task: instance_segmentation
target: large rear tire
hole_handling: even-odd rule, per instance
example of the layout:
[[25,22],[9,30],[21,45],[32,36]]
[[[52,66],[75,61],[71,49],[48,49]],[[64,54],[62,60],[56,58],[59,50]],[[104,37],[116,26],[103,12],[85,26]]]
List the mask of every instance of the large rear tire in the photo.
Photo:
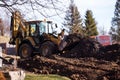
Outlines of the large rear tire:
[[32,53],[33,53],[33,49],[31,45],[29,44],[25,43],[23,44],[19,47],[19,51],[18,52],[20,57],[24,59],[27,58],[31,57]]
[[48,41],[44,43],[41,45],[40,51],[40,55],[46,57],[48,57],[53,54],[55,50],[54,45],[52,42]]

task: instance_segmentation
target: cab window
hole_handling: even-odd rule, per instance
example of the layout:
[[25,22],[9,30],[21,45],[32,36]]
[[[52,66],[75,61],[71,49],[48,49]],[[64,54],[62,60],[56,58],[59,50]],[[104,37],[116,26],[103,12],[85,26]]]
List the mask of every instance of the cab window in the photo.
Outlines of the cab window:
[[36,31],[36,24],[30,24],[31,30],[30,28],[31,32],[32,37],[35,33]]
[[42,33],[46,33],[46,23],[42,22],[39,24],[40,30],[39,28],[40,32],[39,30],[41,36]]

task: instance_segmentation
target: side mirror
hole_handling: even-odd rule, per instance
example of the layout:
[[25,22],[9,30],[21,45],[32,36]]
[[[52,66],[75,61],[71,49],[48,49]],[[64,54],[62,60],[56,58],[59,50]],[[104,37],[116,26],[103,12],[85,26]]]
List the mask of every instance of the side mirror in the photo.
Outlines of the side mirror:
[[52,35],[53,34],[57,34],[57,31],[53,31]]

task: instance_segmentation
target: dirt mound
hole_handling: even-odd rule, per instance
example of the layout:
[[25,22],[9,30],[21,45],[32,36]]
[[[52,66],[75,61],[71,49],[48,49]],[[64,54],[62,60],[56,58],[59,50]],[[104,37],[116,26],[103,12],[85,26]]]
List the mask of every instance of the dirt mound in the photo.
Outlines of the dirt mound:
[[82,58],[78,59],[74,58],[67,58],[55,55],[50,58],[43,57],[37,56],[34,57],[34,58],[23,60],[18,61],[18,65],[19,67],[31,72],[42,74],[56,74],[69,77],[70,78],[73,80],[100,80],[100,78],[102,79],[104,77],[108,78],[108,80],[110,80],[109,77],[111,78],[112,76],[114,79],[115,80],[120,79],[119,77],[120,69],[120,65],[116,64],[118,63],[112,62],[111,62],[103,60],[98,60],[94,58],[90,57],[92,58]]
[[87,39],[82,41],[79,41],[79,42],[74,48],[69,51],[68,51],[63,54],[61,54],[61,56],[71,58],[81,58],[88,57],[92,57],[103,60],[112,61],[119,61],[120,59],[120,45],[118,44],[110,45],[106,46],[102,46],[98,43],[95,41],[89,40],[91,39]]
[[65,54],[61,54],[61,56],[71,58],[79,58],[83,57],[81,58],[88,57],[93,57],[98,59],[102,59],[112,61],[116,61],[120,59],[120,44],[116,44],[105,46],[103,46],[98,42],[94,39],[92,39],[88,37],[80,37],[80,35],[73,34],[68,36],[66,41],[69,43],[70,42],[69,46],[66,48],[69,49],[65,52],[63,53]]
[[[69,46],[73,48],[69,49],[69,51],[67,51],[63,54],[61,56],[74,58],[87,57],[96,56],[99,51],[99,48],[102,46],[94,39],[90,39],[92,38],[86,37],[82,38],[78,36],[75,37],[74,35],[74,37],[70,35],[70,38],[68,40],[70,39],[70,42],[74,44],[72,44]],[[75,40],[72,40],[73,39]]]
[[100,47],[99,52],[95,57],[99,59],[110,61],[112,61],[119,62],[120,58],[120,45],[118,44],[114,44],[112,45],[104,46]]
[[120,71],[113,70],[103,75],[98,77],[99,80],[120,80]]

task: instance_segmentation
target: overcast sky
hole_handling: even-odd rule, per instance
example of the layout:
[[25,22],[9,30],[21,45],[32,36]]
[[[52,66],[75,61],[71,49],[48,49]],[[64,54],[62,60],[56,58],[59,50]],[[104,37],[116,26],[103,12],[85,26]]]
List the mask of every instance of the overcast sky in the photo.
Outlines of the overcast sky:
[[112,18],[114,15],[115,6],[116,0],[74,0],[76,5],[77,5],[77,6],[79,10],[81,15],[84,16],[87,9],[88,9],[92,10],[93,14],[94,17],[98,24],[97,23],[98,29],[104,26],[107,31],[108,31],[111,26],[111,22]]

